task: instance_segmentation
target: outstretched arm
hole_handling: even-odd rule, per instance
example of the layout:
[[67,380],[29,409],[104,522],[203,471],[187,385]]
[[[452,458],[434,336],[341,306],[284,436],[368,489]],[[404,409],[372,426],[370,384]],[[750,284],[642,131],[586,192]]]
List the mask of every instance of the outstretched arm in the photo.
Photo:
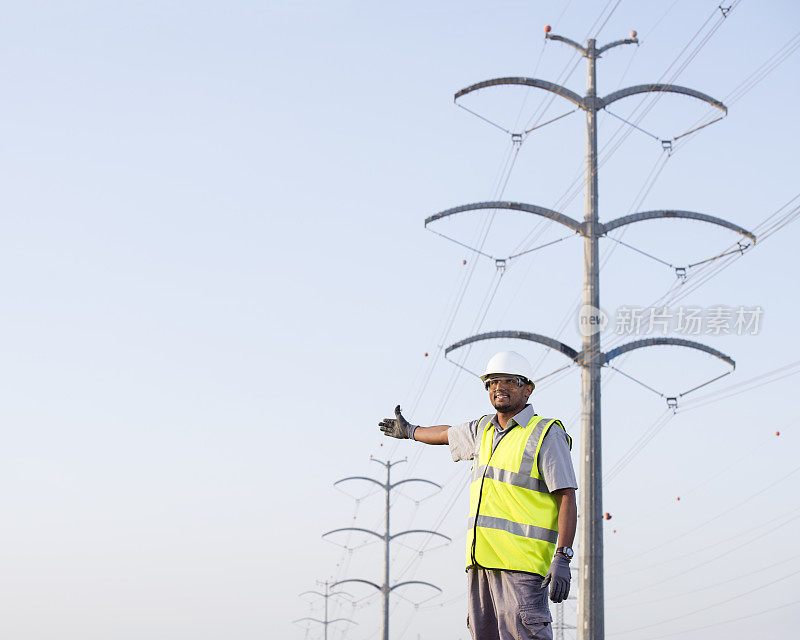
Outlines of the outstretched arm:
[[425,444],[440,445],[449,445],[448,432],[450,425],[435,425],[437,426],[423,427],[417,427],[414,433],[414,439]]
[[449,443],[448,434],[449,425],[440,425],[425,427],[410,424],[402,415],[399,404],[395,409],[395,418],[385,418],[379,424],[380,430],[387,436],[402,439],[406,439],[410,438],[427,444],[442,445]]

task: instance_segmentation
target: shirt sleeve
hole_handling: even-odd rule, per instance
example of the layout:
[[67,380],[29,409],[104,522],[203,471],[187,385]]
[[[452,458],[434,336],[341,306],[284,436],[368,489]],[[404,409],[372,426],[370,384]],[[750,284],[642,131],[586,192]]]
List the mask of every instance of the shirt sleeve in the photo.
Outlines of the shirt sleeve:
[[479,419],[453,426],[448,429],[448,438],[449,446],[452,457],[455,462],[474,459]]
[[538,461],[540,473],[547,486],[549,492],[567,488],[577,489],[577,483],[571,457],[567,436],[562,428],[554,424],[549,428],[540,448]]

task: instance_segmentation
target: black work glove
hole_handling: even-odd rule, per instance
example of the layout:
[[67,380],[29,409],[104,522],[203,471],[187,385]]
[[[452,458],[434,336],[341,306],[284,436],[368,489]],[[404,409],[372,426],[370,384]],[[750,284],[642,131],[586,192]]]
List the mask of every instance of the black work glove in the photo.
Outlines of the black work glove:
[[568,598],[571,576],[569,564],[570,560],[565,556],[560,553],[556,553],[548,571],[542,583],[541,588],[545,588],[550,584],[550,600],[556,604]]
[[379,423],[380,429],[384,435],[400,439],[406,439],[411,438],[412,432],[414,425],[412,425],[402,416],[399,404],[395,409],[395,418],[385,418]]

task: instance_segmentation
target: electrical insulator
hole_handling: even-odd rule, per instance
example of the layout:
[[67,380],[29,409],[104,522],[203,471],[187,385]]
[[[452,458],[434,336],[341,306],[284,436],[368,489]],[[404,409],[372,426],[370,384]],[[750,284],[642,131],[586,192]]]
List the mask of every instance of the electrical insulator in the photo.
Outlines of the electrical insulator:
[[428,352],[425,352],[424,355],[424,357],[428,357]]
[[467,263],[466,259],[462,259],[462,265],[466,265]]
[[544,28],[545,33],[550,33],[551,29],[551,27],[550,25],[546,25]]
[[637,31],[635,30],[631,30],[630,35],[630,36],[632,39],[636,39],[637,37]]
[[609,512],[605,513],[605,518],[606,520],[610,520],[612,517],[612,516]]
[[780,435],[780,431],[776,431],[775,434],[777,436],[779,436]]

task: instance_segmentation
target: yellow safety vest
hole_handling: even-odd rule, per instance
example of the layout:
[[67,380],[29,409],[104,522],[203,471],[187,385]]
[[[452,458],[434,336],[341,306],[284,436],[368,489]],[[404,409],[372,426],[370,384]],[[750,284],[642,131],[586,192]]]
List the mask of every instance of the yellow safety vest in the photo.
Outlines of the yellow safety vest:
[[[469,527],[467,537],[467,567],[475,566],[479,568],[523,571],[544,576],[549,568],[555,549],[558,533],[558,504],[539,474],[538,458],[540,447],[547,432],[552,425],[565,429],[559,420],[533,416],[526,426],[518,425],[505,434],[492,453],[492,444],[495,430],[490,416],[484,416],[478,423],[479,449],[473,465],[470,493]],[[567,435],[570,448],[572,439]]]

